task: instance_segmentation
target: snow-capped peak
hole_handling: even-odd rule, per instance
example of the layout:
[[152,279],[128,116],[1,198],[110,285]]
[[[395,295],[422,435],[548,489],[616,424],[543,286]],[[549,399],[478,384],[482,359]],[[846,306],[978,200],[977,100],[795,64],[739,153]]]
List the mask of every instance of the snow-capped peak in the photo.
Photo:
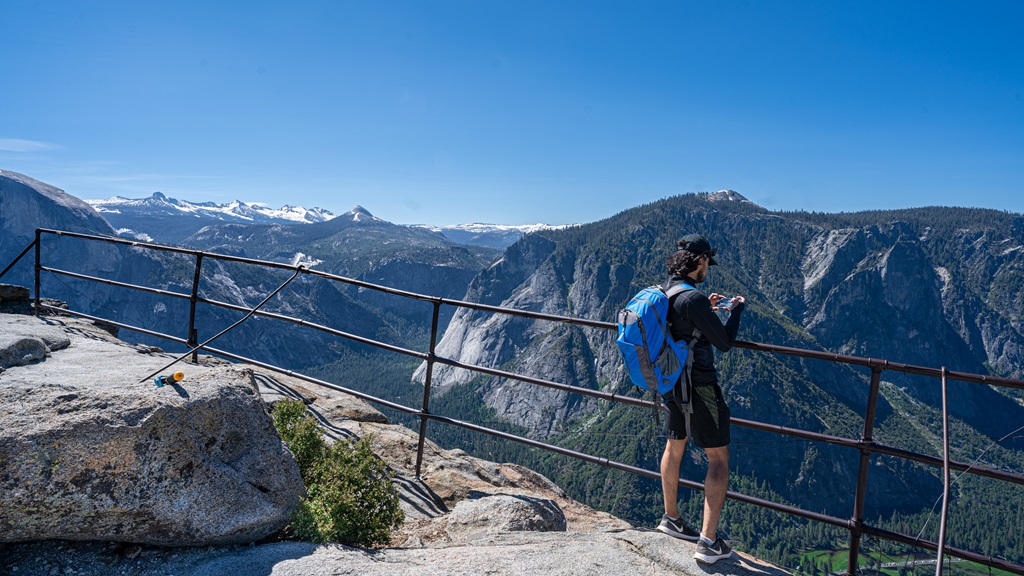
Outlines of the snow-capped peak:
[[710,201],[725,201],[742,202],[754,204],[739,193],[730,189],[724,189],[708,195],[707,198]]
[[210,202],[194,203],[168,197],[160,192],[155,192],[151,197],[139,199],[130,199],[116,196],[103,200],[85,200],[101,213],[122,214],[128,213],[158,215],[188,214],[192,216],[203,216],[225,221],[259,223],[273,223],[294,222],[305,223],[320,222],[332,219],[336,216],[329,211],[321,208],[306,209],[300,206],[287,205],[279,209],[274,209],[255,203],[248,203],[238,200],[225,204]]
[[347,212],[345,216],[350,217],[352,221],[358,222],[372,220],[381,220],[374,216],[368,211],[360,205],[356,205],[353,209]]

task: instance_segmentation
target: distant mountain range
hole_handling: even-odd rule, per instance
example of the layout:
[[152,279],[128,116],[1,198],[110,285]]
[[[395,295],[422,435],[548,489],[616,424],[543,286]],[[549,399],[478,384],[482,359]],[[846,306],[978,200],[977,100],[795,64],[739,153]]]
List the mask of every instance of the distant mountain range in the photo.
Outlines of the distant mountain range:
[[120,235],[133,237],[146,241],[153,240],[170,243],[176,243],[206,226],[225,223],[261,224],[288,224],[321,222],[333,219],[336,215],[326,209],[286,205],[278,209],[237,201],[226,204],[207,202],[195,203],[168,197],[158,191],[148,198],[132,199],[117,196],[103,200],[85,200],[111,224]]
[[[259,204],[239,201],[223,204],[212,202],[191,202],[168,197],[162,193],[156,192],[148,198],[132,199],[116,196],[106,199],[85,200],[113,226],[119,235],[143,240],[178,244],[207,226],[223,224],[306,224],[323,222],[336,218],[336,214],[319,207],[308,209],[301,206],[286,205],[276,210]],[[441,226],[418,224],[411,227],[426,229],[459,244],[504,249],[528,233],[566,227],[541,224],[519,225],[505,225],[473,223]],[[362,206],[356,205],[347,215],[364,214],[374,219]]]
[[453,242],[470,245],[504,249],[516,242],[526,234],[546,230],[554,230],[566,228],[573,225],[554,226],[543,224],[519,225],[500,225],[494,224],[472,223],[446,226],[414,225],[414,227],[424,228],[441,234]]

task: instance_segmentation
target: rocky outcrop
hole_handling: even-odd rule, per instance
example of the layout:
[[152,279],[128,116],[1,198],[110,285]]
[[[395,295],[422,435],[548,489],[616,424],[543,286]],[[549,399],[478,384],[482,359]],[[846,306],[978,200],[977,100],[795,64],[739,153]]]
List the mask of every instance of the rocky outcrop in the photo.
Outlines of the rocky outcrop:
[[554,501],[532,497],[500,495],[460,501],[449,514],[446,520],[450,531],[478,529],[482,527],[499,532],[546,531],[566,531],[566,522],[563,511]]
[[68,336],[59,327],[42,324],[36,319],[31,317],[6,314],[0,314],[0,371],[15,366],[25,365],[34,362],[42,361],[54,351],[66,348],[70,343]]
[[0,377],[0,494],[0,542],[48,539],[121,541],[175,546],[244,543],[270,535],[284,526],[304,491],[296,463],[275,432],[249,370],[238,367],[177,366],[188,374],[180,385],[160,387],[139,380],[170,361],[171,356],[147,353],[118,341],[86,322],[18,317],[12,321],[5,317],[4,334],[16,331],[44,342],[62,339],[65,348],[31,365],[8,368]]

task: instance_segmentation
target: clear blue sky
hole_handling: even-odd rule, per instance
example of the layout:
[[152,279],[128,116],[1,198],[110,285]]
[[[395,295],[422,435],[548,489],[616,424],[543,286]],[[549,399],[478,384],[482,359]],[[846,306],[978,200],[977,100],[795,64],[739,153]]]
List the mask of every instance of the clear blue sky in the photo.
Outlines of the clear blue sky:
[[595,221],[635,205],[682,193],[732,188],[767,209],[840,211],[937,205],[981,206],[1024,213],[1024,1],[965,2],[891,0],[509,1],[181,0],[3,0],[3,46],[0,50],[0,168],[22,172],[83,198],[144,197],[156,191],[192,201],[248,201],[323,207],[341,213],[358,204],[395,223],[567,223]]

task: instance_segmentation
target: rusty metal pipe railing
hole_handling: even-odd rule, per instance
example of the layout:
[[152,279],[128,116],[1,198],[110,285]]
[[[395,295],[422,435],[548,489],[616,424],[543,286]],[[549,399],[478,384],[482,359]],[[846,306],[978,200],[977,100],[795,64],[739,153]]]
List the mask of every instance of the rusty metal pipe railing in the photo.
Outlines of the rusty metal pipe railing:
[[859,566],[858,558],[863,522],[863,517],[866,501],[867,479],[869,470],[874,423],[877,407],[877,399],[882,369],[873,366],[867,407],[864,419],[864,428],[860,443],[861,451],[857,483],[855,490],[854,511],[851,521],[852,522],[850,542],[849,559],[847,573],[851,576],[855,576]]
[[34,314],[38,317],[40,313],[41,295],[40,297],[41,283],[41,231],[37,228],[35,238],[34,285]]
[[[198,332],[195,323],[199,286],[201,278],[201,273],[203,254],[197,254],[195,262],[192,287],[189,302],[189,317],[186,337],[190,348],[195,348],[198,344]],[[192,360],[194,363],[198,361],[198,351],[193,352]]]
[[439,323],[440,302],[435,302],[433,306],[430,337],[424,382],[424,387],[422,403],[419,436],[417,444],[417,452],[415,464],[415,479],[421,479],[421,473],[424,447],[425,443],[429,411],[430,396],[434,363],[436,359],[436,347]]
[[148,293],[164,296],[187,300],[191,297],[187,294],[153,288],[96,277],[51,267],[41,266],[39,269],[43,271],[74,278],[82,280],[90,281],[121,288],[133,289]]
[[943,442],[943,491],[938,540],[937,545],[936,576],[941,576],[944,556],[943,551],[945,543],[950,490],[949,428],[949,420],[946,375],[946,369],[943,365],[942,370],[942,420],[943,428],[942,432]]
[[[950,460],[950,468],[958,471],[1020,485],[1024,485],[1024,475],[995,469],[975,464],[968,464],[960,461]],[[943,467],[942,459],[884,445],[876,444],[871,448],[873,452],[926,464],[939,468]]]
[[[572,393],[577,393],[605,400],[625,403],[647,408],[655,406],[651,401],[626,395],[621,395],[567,385],[499,370],[460,362],[441,357],[435,357],[435,361],[455,367],[557,389]],[[381,342],[297,318],[257,309],[254,315],[287,322],[426,361],[429,355],[417,351]],[[860,449],[860,441],[776,425],[757,422],[733,417],[732,422],[738,426],[820,442]],[[180,299],[191,299],[190,295],[105,279],[48,267],[41,267],[41,270],[129,289],[133,289]],[[952,461],[950,466],[956,470],[963,471],[1024,485],[1024,476],[975,465]],[[942,461],[933,457],[874,443],[871,451],[941,467]],[[212,299],[196,296],[196,302],[241,312],[249,312],[251,308]],[[152,333],[158,337],[169,337],[160,333]],[[850,360],[862,360],[855,357],[844,357]],[[125,325],[126,329],[143,330]],[[801,352],[801,349],[789,349],[794,352]]]
[[[756,351],[769,352],[862,366],[872,368],[877,367],[883,369],[937,378],[942,378],[942,372],[938,369],[885,360],[858,357],[812,350],[738,340],[734,343],[735,347]],[[946,371],[946,378],[955,380],[980,384],[1004,386],[1013,388],[1024,389],[1024,381],[992,376],[953,371]]]

